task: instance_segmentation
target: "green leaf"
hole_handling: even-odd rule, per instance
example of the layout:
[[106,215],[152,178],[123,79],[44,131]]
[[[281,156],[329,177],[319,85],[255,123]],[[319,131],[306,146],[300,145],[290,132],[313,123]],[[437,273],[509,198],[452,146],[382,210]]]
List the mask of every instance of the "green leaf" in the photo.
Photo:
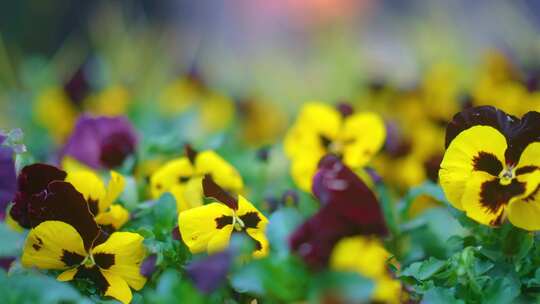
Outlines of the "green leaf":
[[438,260],[434,258],[428,258],[430,259],[420,262],[416,262],[410,265],[401,272],[400,276],[409,276],[421,281],[428,279],[442,269],[446,265],[445,261]]
[[278,255],[286,255],[289,251],[288,241],[289,235],[303,222],[303,218],[297,210],[293,208],[280,208],[269,217],[269,223],[266,229],[266,233],[271,246],[272,250],[276,251]]
[[407,193],[402,199],[399,203],[399,207],[401,214],[401,218],[408,218],[409,214],[408,213],[412,204],[418,196],[426,195],[431,197],[441,202],[446,202],[446,199],[444,193],[439,185],[428,181],[419,186],[410,189]]
[[500,277],[494,279],[490,285],[484,290],[484,299],[481,303],[492,304],[502,304],[513,303],[516,298],[520,295],[520,286],[519,281],[511,277]]
[[318,274],[315,278],[314,282],[311,286],[310,302],[323,302],[325,295],[339,295],[340,299],[345,303],[365,303],[369,302],[375,287],[373,281],[361,276],[357,273],[351,272],[333,272],[329,271]]
[[60,282],[51,277],[38,273],[29,272],[18,274],[13,274],[8,277],[4,272],[0,272],[0,292],[2,299],[2,303],[92,303],[89,299],[85,298],[75,289],[69,284]]
[[0,235],[3,237],[0,237],[0,257],[15,256],[19,255],[19,253],[23,245],[25,237],[23,233],[16,232],[9,228],[4,222],[0,222]]
[[430,289],[425,293],[421,302],[423,304],[441,303],[450,304],[450,303],[457,304],[462,304],[466,303],[462,300],[456,299],[453,288],[446,288],[436,287]]

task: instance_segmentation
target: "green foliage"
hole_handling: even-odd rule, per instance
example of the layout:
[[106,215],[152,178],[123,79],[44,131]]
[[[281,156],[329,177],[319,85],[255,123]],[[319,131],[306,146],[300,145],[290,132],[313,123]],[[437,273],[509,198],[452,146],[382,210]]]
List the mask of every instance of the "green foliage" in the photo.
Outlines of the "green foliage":
[[70,285],[56,281],[53,277],[35,272],[29,272],[13,274],[8,276],[6,273],[0,270],[0,293],[2,298],[1,303],[12,304],[55,303],[93,303],[88,299],[84,298],[77,290]]

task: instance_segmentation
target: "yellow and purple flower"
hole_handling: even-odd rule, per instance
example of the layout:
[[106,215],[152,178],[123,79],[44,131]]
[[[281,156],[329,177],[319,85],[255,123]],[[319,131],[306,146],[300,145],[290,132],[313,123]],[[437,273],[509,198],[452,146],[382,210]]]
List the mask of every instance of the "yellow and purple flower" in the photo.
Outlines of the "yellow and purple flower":
[[201,206],[203,202],[203,192],[202,181],[204,176],[208,174],[222,187],[231,193],[240,193],[243,187],[243,182],[241,177],[235,168],[215,152],[210,150],[199,152],[193,149],[190,145],[185,145],[185,156],[180,158],[169,161],[160,168],[152,175],[150,180],[152,197],[157,198],[166,192],[170,192],[175,198],[179,212],[195,207]]
[[[21,261],[23,266],[49,270],[64,270],[58,277],[61,282],[81,278],[85,278],[93,281],[101,292],[105,295],[114,297],[124,303],[130,303],[132,296],[130,287],[137,290],[141,289],[147,280],[140,274],[139,267],[145,253],[142,236],[135,233],[125,232],[115,232],[110,235],[101,230],[96,222],[84,197],[69,183],[58,179],[65,177],[65,173],[53,167],[39,164],[23,169],[25,173],[22,185],[25,192],[19,192],[28,200],[25,221],[31,229],[26,240]],[[31,177],[37,180],[27,180]]]
[[446,136],[446,150],[439,174],[441,185],[447,198],[454,207],[465,212],[469,217],[484,225],[499,226],[507,217],[513,225],[526,230],[540,230],[540,112],[529,112],[519,119],[493,107],[484,106],[465,110],[457,114],[448,126]]
[[262,257],[267,255],[269,247],[265,232],[266,226],[268,222],[267,218],[260,212],[250,202],[240,195],[234,197],[226,191],[214,181],[210,175],[205,175],[202,181],[205,196],[215,199],[214,202],[201,206],[180,212],[178,217],[179,229],[181,237],[192,253],[199,253],[204,252],[213,253],[222,251],[228,247],[230,238],[232,233],[244,233],[252,239],[255,243],[255,250],[252,254],[256,257]]

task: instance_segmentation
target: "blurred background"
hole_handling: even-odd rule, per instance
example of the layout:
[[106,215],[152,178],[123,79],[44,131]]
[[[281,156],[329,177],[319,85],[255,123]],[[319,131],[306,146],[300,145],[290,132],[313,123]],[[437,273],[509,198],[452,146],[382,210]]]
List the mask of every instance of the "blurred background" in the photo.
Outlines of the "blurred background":
[[[175,130],[192,139],[237,124],[250,125],[239,131],[247,142],[256,146],[276,142],[283,134],[302,103],[309,100],[332,102],[348,101],[358,109],[378,109],[392,117],[397,109],[390,107],[381,109],[379,100],[401,100],[404,94],[423,88],[422,94],[432,97],[424,108],[427,114],[443,110],[442,119],[447,120],[460,107],[444,107],[446,97],[456,104],[471,96],[477,97],[478,80],[487,73],[517,80],[522,84],[529,80],[529,71],[538,71],[540,4],[536,1],[466,1],[328,0],[250,0],[192,1],[186,0],[134,1],[45,1],[26,0],[22,1],[3,1],[0,6],[0,128],[22,127],[31,138],[27,142],[45,155],[64,141],[79,113],[86,112],[108,115],[127,114],[143,133],[152,137]],[[183,115],[195,111],[198,115]]]

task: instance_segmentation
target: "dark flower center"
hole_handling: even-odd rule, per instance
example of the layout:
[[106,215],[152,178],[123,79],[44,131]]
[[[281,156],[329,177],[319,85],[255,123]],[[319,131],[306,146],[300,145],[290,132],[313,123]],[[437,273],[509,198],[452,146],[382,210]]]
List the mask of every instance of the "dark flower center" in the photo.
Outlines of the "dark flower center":
[[131,139],[124,134],[120,133],[114,133],[104,139],[102,143],[101,151],[100,160],[106,167],[110,168],[114,168],[120,166],[128,156],[134,152],[134,147]]

